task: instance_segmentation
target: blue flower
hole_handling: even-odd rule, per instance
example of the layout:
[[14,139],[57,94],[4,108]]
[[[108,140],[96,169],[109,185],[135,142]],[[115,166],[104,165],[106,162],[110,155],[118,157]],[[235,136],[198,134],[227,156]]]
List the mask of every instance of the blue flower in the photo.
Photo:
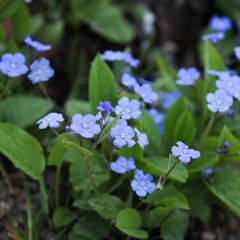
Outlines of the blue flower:
[[48,60],[44,58],[41,58],[33,62],[30,67],[31,71],[28,75],[28,78],[33,82],[31,83],[35,83],[47,81],[54,75],[54,70],[50,67],[49,62]]
[[84,115],[79,114],[75,114],[72,118],[72,122],[70,126],[71,130],[76,134],[78,134],[85,138],[91,138],[95,135],[100,133],[101,131],[100,125],[98,124],[96,124],[96,117],[90,114]]
[[177,75],[179,79],[177,79],[176,83],[179,85],[189,86],[194,85],[195,81],[200,78],[200,74],[195,67],[191,67],[189,68],[184,68],[180,69],[177,73]]
[[101,111],[102,112],[109,113],[114,111],[114,109],[109,101],[107,101],[101,102],[100,100],[100,104],[97,108],[97,110]]
[[153,120],[157,126],[159,130],[160,134],[164,133],[163,132],[163,125],[165,117],[165,113],[160,112],[155,109],[156,108],[150,108],[152,109],[148,109],[147,112]]
[[132,186],[133,191],[135,191],[137,195],[141,197],[145,197],[148,193],[151,193],[155,191],[155,185],[153,182],[153,176],[150,174],[145,174],[140,170],[136,170],[134,178],[131,183],[131,188]]
[[129,158],[127,159],[124,157],[118,157],[118,158],[114,163],[113,161],[110,165],[111,170],[117,173],[121,174],[127,172],[136,168],[135,162],[134,162],[133,158]]
[[231,146],[231,142],[227,141],[224,141],[224,147],[229,148]]
[[136,131],[137,137],[137,142],[142,149],[144,149],[149,143],[149,141],[146,133],[142,133],[136,128],[134,128],[135,133]]
[[135,143],[135,142],[132,138],[134,137],[134,133],[133,129],[129,126],[128,125],[126,121],[122,119],[120,119],[115,127],[113,127],[110,131],[110,138],[111,136],[114,140],[113,141],[113,145],[118,148],[120,148],[127,144],[128,147],[132,147]]
[[220,74],[219,75],[219,79],[216,81],[216,85],[218,88],[219,89],[225,90],[229,95],[239,100],[240,100],[240,77],[233,75],[233,76],[228,72],[224,72]]
[[122,97],[118,102],[118,104],[115,108],[115,112],[116,114],[120,114],[121,112],[121,118],[127,120],[132,118],[135,119],[139,118],[141,114],[140,107],[140,102],[137,100],[136,99],[130,100],[126,97]]
[[28,67],[24,64],[25,62],[25,58],[23,54],[19,53],[14,54],[6,53],[1,57],[0,66],[0,71],[5,75],[6,75],[10,77],[16,77],[24,74],[27,73],[28,69]]
[[234,53],[237,59],[240,60],[240,47],[235,47],[234,49]]
[[187,145],[180,141],[178,141],[177,144],[177,146],[173,146],[171,150],[172,151],[172,155],[178,158],[181,162],[185,164],[190,162],[191,158],[196,159],[200,157],[200,152],[193,149],[189,149],[189,147]]
[[30,36],[27,36],[24,40],[24,41],[26,44],[27,45],[32,47],[37,51],[39,52],[51,50],[49,49],[53,48],[49,45],[45,45],[37,41],[32,40]]
[[207,177],[211,176],[214,172],[214,169],[211,167],[209,167],[202,170],[202,175],[206,177]]
[[226,112],[229,110],[233,103],[233,98],[227,94],[227,92],[223,90],[218,90],[214,92],[216,93],[211,93],[207,94],[206,99],[208,103],[208,105],[207,105],[209,110],[215,113],[216,112],[222,112],[220,113]]
[[207,69],[206,74],[213,76],[220,76],[221,74],[230,73],[227,71],[220,71],[212,70],[208,70]]
[[224,39],[225,34],[222,32],[218,32],[216,33],[207,34],[203,36],[202,35],[202,40],[206,41],[210,41],[213,45],[217,44],[218,41]]
[[176,91],[172,92],[167,92],[163,94],[162,105],[165,109],[167,109],[171,108],[171,107],[178,99],[181,96],[181,92],[179,91]]
[[138,66],[140,62],[139,60],[134,58],[130,53],[120,52],[122,51],[117,51],[107,50],[102,54],[102,58],[107,61],[113,62],[114,61],[123,61],[127,64],[133,67],[137,67]]
[[152,88],[150,84],[143,84],[142,86],[136,85],[135,84],[134,89],[135,93],[139,95],[145,103],[152,103],[157,100],[158,96],[155,92],[152,91]]
[[60,123],[64,121],[64,119],[62,115],[62,114],[57,113],[53,112],[54,113],[50,113],[44,117],[40,119],[37,123],[38,125],[39,123],[39,129],[44,129],[48,127],[52,128],[56,128],[59,127]]
[[130,87],[130,88],[135,86],[136,84],[137,86],[137,82],[136,80],[133,76],[128,73],[124,73],[122,76],[122,84],[128,87]]
[[209,24],[209,28],[212,30],[219,31],[226,31],[231,29],[232,28],[232,24],[231,20],[227,17],[225,17],[213,16],[210,20]]

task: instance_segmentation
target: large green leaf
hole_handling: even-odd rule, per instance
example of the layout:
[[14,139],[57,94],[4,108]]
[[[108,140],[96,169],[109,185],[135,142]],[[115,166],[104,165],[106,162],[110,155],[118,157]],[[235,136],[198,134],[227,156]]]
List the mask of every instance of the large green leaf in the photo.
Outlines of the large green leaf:
[[161,237],[165,240],[183,240],[188,227],[189,221],[189,217],[187,212],[182,210],[176,210],[164,221],[161,227]]
[[75,114],[87,114],[91,113],[91,106],[89,102],[82,100],[77,100],[71,99],[67,101],[65,105],[65,110],[68,117],[72,117]]
[[[145,159],[140,163],[142,164],[138,166],[145,172],[147,172],[159,177],[166,174],[168,170],[168,164],[169,160],[167,158],[158,156],[152,156]],[[188,171],[185,166],[179,163],[178,163],[168,177],[169,179],[183,183],[185,183],[188,177]]]
[[13,96],[9,97],[4,100],[1,100],[0,105],[0,120],[6,122],[11,123],[20,127],[24,128],[29,126],[34,123],[41,118],[50,111],[53,106],[52,103],[40,97],[30,96],[20,95],[16,95],[18,96]]
[[148,237],[148,233],[145,231],[140,229],[142,220],[141,221],[141,217],[138,211],[132,208],[126,208],[119,213],[117,217],[116,227],[121,231],[129,236],[140,239],[147,239]]
[[224,170],[220,171],[216,171],[212,177],[211,184],[206,181],[205,182],[208,187],[213,194],[224,203],[236,214],[240,217],[240,200],[239,202],[240,196],[240,176],[233,173],[233,170]]
[[21,3],[21,0],[1,0],[0,3],[0,20],[4,20],[3,19],[12,15],[13,15],[18,8],[20,3]]
[[28,133],[21,129],[13,125],[6,123],[0,123],[0,152],[2,152],[15,166],[34,179],[38,180],[41,179],[45,166],[45,162],[42,148],[36,139]]
[[108,66],[102,59],[100,55],[97,55],[92,64],[91,71],[90,70],[89,89],[89,99],[91,104],[92,110],[95,114],[97,111],[97,106],[99,105],[100,101],[106,101],[106,100],[110,101],[113,105],[115,104],[117,99],[116,98],[117,86],[115,78],[111,70]]
[[112,195],[106,194],[102,194],[104,195],[101,195],[96,198],[88,200],[89,205],[101,216],[106,219],[115,219],[117,216],[118,212],[119,212],[123,209],[124,205],[124,203],[117,197]]

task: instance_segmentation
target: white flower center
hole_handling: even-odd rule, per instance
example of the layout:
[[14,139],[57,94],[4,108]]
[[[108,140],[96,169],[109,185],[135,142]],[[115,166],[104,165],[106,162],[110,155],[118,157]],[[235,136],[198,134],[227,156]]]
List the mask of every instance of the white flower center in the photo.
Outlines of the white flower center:
[[84,125],[82,125],[84,129],[87,129],[88,127],[89,126],[85,123],[82,124]]
[[120,134],[121,138],[125,138],[125,133],[122,133]]
[[41,75],[42,74],[42,70],[41,69],[37,69],[37,71],[36,71],[38,75]]
[[16,68],[16,64],[14,63],[13,63],[9,66],[11,66],[11,68],[15,69]]
[[222,105],[222,101],[221,100],[217,100],[216,103],[218,105]]
[[230,82],[227,83],[228,87],[232,87],[232,83]]
[[126,113],[130,113],[130,108],[126,108],[125,111]]
[[188,152],[188,150],[186,149],[182,151],[184,152],[182,153],[187,154]]
[[140,185],[143,186],[145,185],[145,182],[144,181],[140,181]]

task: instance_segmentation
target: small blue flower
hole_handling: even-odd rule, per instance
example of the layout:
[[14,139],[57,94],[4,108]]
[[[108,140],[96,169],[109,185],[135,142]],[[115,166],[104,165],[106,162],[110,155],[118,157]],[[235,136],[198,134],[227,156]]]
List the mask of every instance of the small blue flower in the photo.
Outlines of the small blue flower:
[[218,88],[219,89],[225,90],[229,95],[239,100],[240,100],[240,77],[239,77],[235,75],[232,76],[229,72],[224,72],[219,75],[219,79],[216,81],[216,85]]
[[128,73],[123,73],[122,78],[122,84],[126,86],[131,88],[135,86],[136,84],[137,86],[137,81],[133,76]]
[[101,131],[100,125],[95,123],[97,121],[96,117],[90,114],[84,115],[79,114],[75,114],[72,119],[72,122],[70,126],[71,130],[76,134],[78,134],[85,138],[91,138],[95,135],[100,133]]
[[143,84],[142,86],[136,85],[135,84],[134,89],[135,93],[139,95],[145,103],[152,103],[156,101],[158,97],[158,96],[154,91],[153,93],[152,88],[150,84]]
[[114,111],[114,109],[109,101],[103,101],[105,102],[100,102],[100,104],[97,108],[97,110],[101,111],[102,112],[109,113]]
[[136,131],[137,137],[137,142],[142,149],[144,149],[149,143],[149,141],[146,133],[142,133],[136,128],[134,128],[135,133]]
[[214,92],[216,93],[211,93],[207,94],[206,99],[208,103],[208,105],[207,105],[209,110],[215,113],[216,112],[222,112],[220,113],[226,112],[229,110],[233,103],[233,98],[227,94],[227,92],[223,90],[218,90]]
[[39,124],[38,128],[40,129],[44,129],[48,127],[52,128],[56,128],[59,127],[60,123],[64,121],[64,119],[62,115],[62,114],[57,113],[53,112],[54,113],[50,113],[44,117],[40,119],[37,123],[38,124]]
[[195,81],[200,78],[200,74],[195,67],[191,67],[189,68],[184,68],[180,69],[177,73],[178,78],[176,82],[178,85],[189,86],[194,85]]
[[210,41],[213,45],[217,44],[218,41],[224,39],[225,35],[223,32],[218,32],[216,33],[207,34],[203,36],[202,35],[202,40],[206,41]]
[[163,125],[165,117],[165,113],[157,111],[155,108],[150,108],[152,109],[148,109],[147,112],[153,120],[157,126],[160,133],[161,135],[163,132]]
[[230,73],[227,71],[220,71],[212,70],[208,70],[207,69],[206,74],[213,76],[220,76],[221,74]]
[[211,167],[209,167],[202,170],[202,175],[206,177],[210,177],[214,172],[214,169]]
[[27,36],[24,40],[24,41],[26,44],[27,45],[32,47],[37,51],[39,52],[51,50],[49,49],[53,48],[49,45],[45,45],[37,41],[32,40],[30,36]]
[[102,58],[107,61],[113,62],[114,61],[123,61],[127,64],[133,67],[137,67],[138,66],[140,62],[139,60],[134,58],[130,53],[127,53],[119,51],[115,51],[107,50],[102,54]]
[[227,141],[224,141],[224,147],[229,148],[231,146],[231,142]]
[[136,170],[134,178],[131,183],[131,188],[132,186],[133,191],[135,191],[137,195],[141,197],[145,197],[148,193],[150,193],[154,192],[156,187],[154,183],[153,182],[153,176],[150,174],[145,174],[140,170]]
[[118,157],[118,158],[114,163],[113,161],[110,165],[111,170],[117,173],[121,174],[127,172],[136,168],[135,162],[134,162],[133,158],[129,158],[127,159],[124,157]]
[[240,61],[240,47],[235,47],[234,49],[234,53],[237,59]]
[[50,67],[49,62],[48,60],[44,58],[41,58],[33,62],[30,67],[31,71],[28,75],[28,77],[32,82],[34,84],[40,82],[48,81],[54,74],[54,70]]
[[171,107],[178,99],[181,95],[182,95],[180,91],[176,91],[172,92],[167,92],[163,94],[162,105],[165,109],[167,109],[171,108]]
[[6,53],[1,57],[0,66],[0,70],[3,74],[8,76],[11,77],[16,77],[27,73],[28,69],[28,68],[25,64],[25,58],[23,54],[19,53],[14,54]]
[[118,102],[118,104],[115,108],[115,112],[117,115],[121,113],[121,118],[127,120],[132,118],[135,119],[139,118],[141,114],[140,107],[140,102],[137,100],[136,99],[130,100],[126,97],[122,97]]
[[185,164],[190,162],[191,160],[191,158],[196,159],[200,157],[200,152],[193,149],[189,149],[189,147],[187,145],[180,141],[176,142],[177,146],[173,146],[171,150],[173,156],[178,157],[178,158],[181,162]]
[[214,15],[216,16],[214,16],[210,19],[209,26],[210,29],[216,31],[226,31],[232,29],[232,24],[231,20],[227,17],[221,17]]
[[114,140],[113,141],[113,145],[118,148],[120,148],[126,145],[129,147],[132,147],[135,143],[136,142],[132,139],[134,136],[134,130],[129,126],[128,125],[126,121],[122,119],[120,119],[115,127],[113,127],[110,131],[110,138],[111,136]]

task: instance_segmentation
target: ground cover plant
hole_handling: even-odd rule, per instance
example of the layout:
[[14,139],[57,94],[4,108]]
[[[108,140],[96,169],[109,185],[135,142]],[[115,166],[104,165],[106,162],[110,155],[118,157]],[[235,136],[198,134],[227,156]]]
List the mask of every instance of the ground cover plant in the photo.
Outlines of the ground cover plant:
[[[155,44],[157,35],[155,15],[150,3],[130,1],[75,1],[40,1],[0,0],[0,49],[1,53],[0,68],[0,239],[30,240],[41,239],[67,240],[136,239],[158,239],[171,240],[194,239],[239,239],[240,191],[239,163],[240,159],[239,122],[240,81],[239,72],[240,61],[239,32],[239,4],[232,1],[227,6],[223,0],[216,1],[215,5],[227,15],[211,13],[199,32],[198,40],[194,43],[199,63],[190,58],[186,64],[176,64],[171,44],[159,47]],[[178,9],[193,1],[175,2]]]

